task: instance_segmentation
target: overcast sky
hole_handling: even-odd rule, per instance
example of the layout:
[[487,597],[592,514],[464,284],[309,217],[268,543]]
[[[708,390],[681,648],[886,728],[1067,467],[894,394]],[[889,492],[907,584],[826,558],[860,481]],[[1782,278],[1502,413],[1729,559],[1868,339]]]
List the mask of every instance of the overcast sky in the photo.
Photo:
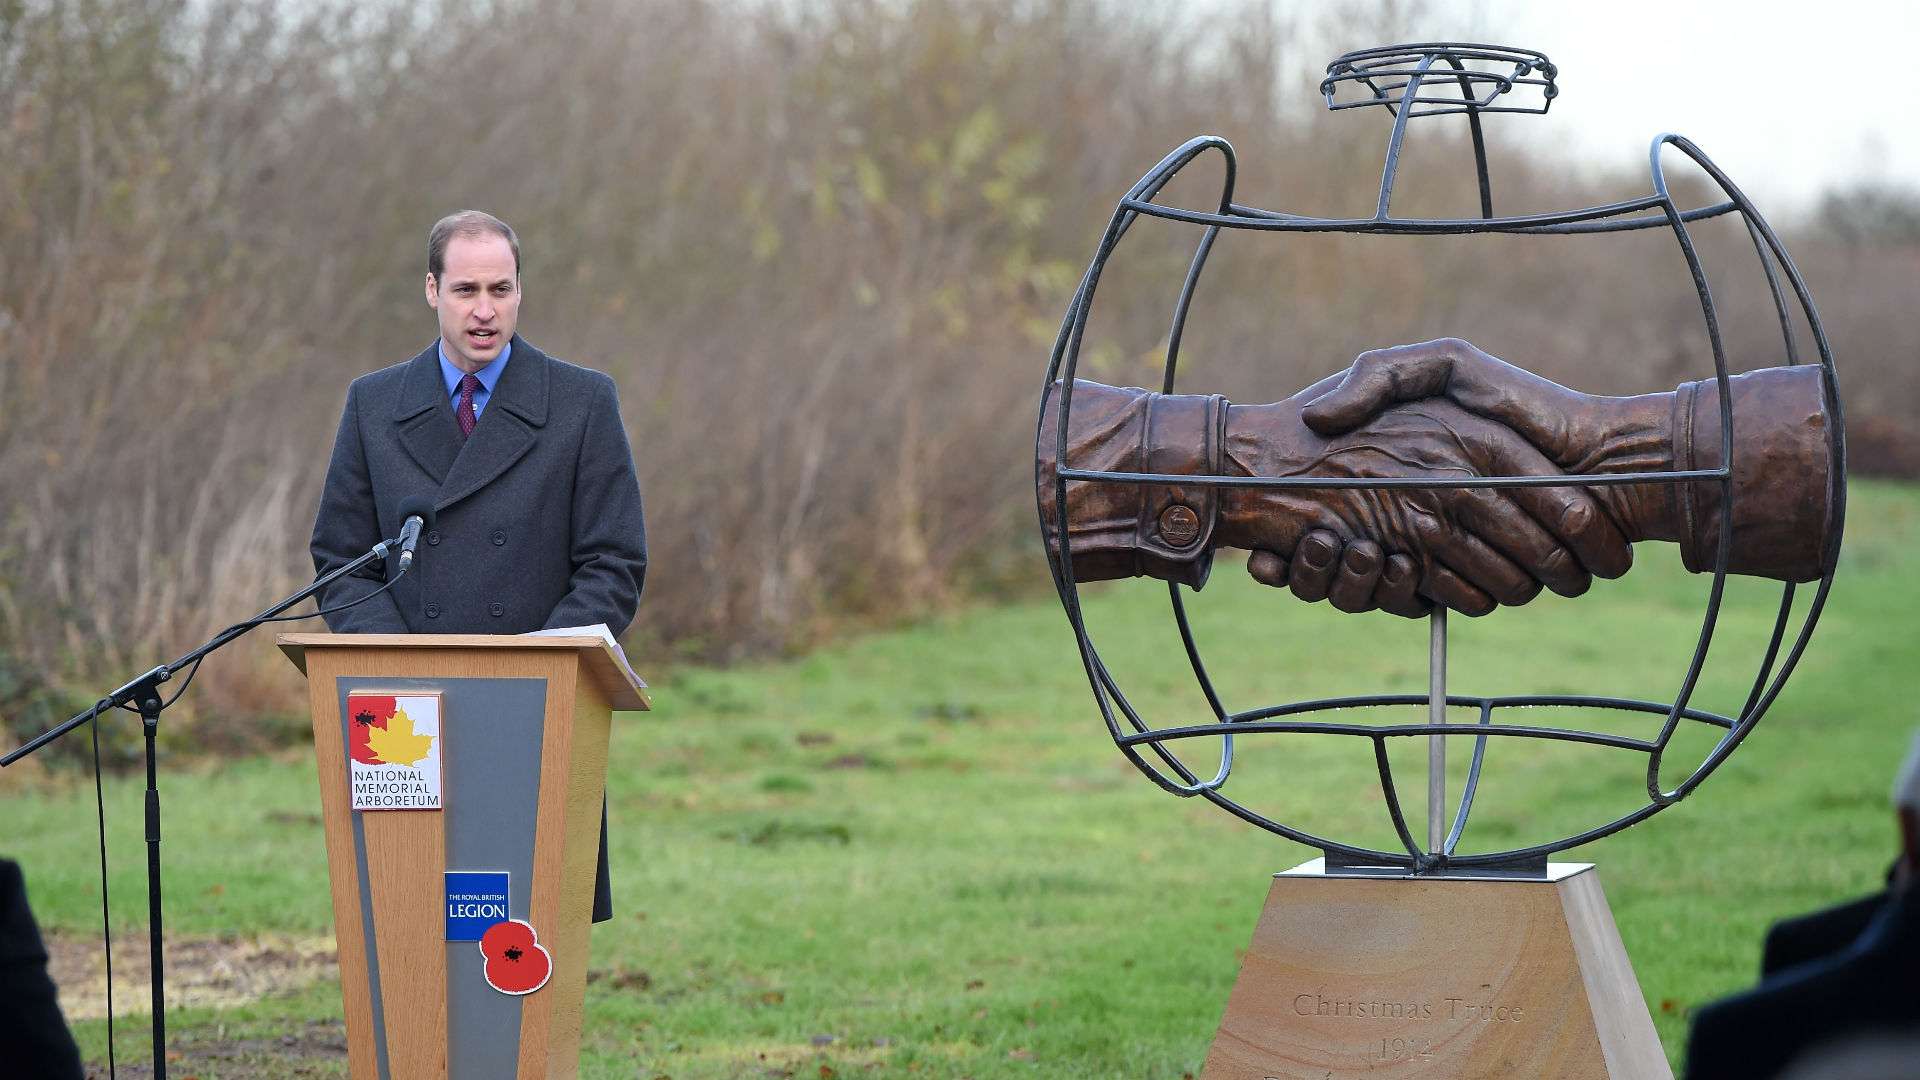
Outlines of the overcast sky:
[[[1663,131],[1689,136],[1767,212],[1782,213],[1810,202],[1827,186],[1875,179],[1920,188],[1920,127],[1909,107],[1914,68],[1905,52],[1920,38],[1920,2],[1888,0],[1665,0],[1437,0],[1417,22],[1421,39],[1477,40],[1540,50],[1559,66],[1561,95],[1545,118],[1507,117],[1503,121],[1541,125],[1538,134],[1591,161],[1643,169],[1650,140]],[[1378,11],[1382,0],[1336,0],[1326,13]]]

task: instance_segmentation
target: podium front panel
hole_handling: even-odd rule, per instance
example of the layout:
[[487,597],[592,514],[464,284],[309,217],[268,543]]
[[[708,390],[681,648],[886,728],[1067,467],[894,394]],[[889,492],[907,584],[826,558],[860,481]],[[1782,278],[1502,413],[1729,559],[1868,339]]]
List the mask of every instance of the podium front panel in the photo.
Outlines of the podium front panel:
[[[472,653],[455,650],[314,649],[307,654],[352,1074],[357,1077],[565,1076],[575,1074],[609,718],[605,696],[579,680],[571,653],[489,651],[478,666]],[[349,758],[354,736],[349,697],[368,695],[438,695],[440,809],[355,809]],[[506,873],[508,918],[529,922],[552,966],[547,984],[525,995],[505,994],[488,983],[479,942],[448,940],[447,871]],[[421,672],[463,669],[475,674],[420,677]]]
[[[361,915],[377,932],[366,944],[368,972],[381,973],[379,939],[424,932],[437,941],[444,933],[443,911],[416,902],[422,896],[442,897],[445,871],[504,871],[509,875],[508,917],[529,921],[546,693],[546,679],[413,679],[346,677],[335,679],[343,741],[349,736],[348,700],[351,694],[388,691],[441,693],[442,810],[354,811],[356,876],[362,888]],[[474,942],[446,941],[441,969],[376,974],[370,1003],[376,1043],[392,1071],[393,1055],[386,1047],[386,1029],[411,1022],[408,1003],[422,1000],[418,982],[442,979],[447,1003],[447,1065],[452,1076],[484,1075],[486,1066],[517,1057],[523,998],[501,994],[485,984],[482,953]],[[376,857],[394,862],[392,897],[378,896],[368,888],[368,862]],[[399,1003],[389,1018],[388,1000]]]

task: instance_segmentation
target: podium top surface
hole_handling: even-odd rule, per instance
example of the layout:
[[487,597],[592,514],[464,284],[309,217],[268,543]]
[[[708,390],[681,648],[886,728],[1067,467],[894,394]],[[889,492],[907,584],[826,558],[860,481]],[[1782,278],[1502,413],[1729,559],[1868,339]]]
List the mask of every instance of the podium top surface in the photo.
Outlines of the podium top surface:
[[635,674],[615,646],[597,635],[548,636],[544,635],[365,634],[302,633],[277,635],[276,642],[284,653],[304,674],[308,648],[381,649],[573,650],[579,653],[588,676],[606,692],[615,711],[645,711],[652,707],[645,683]]

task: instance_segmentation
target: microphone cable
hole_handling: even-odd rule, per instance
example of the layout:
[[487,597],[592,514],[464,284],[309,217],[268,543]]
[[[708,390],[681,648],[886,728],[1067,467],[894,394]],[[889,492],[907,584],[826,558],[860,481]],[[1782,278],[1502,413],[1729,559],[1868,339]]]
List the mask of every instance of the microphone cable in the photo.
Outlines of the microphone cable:
[[309,613],[280,615],[250,621],[236,626],[244,626],[247,630],[267,622],[291,622],[322,616],[344,610],[365,602],[386,591],[399,581],[408,571],[402,570],[380,587],[352,601],[329,608],[319,609]]
[[117,1077],[114,1030],[113,979],[111,956],[111,932],[108,888],[107,846],[98,726],[99,715],[109,699],[102,698],[94,704],[89,720],[94,770],[101,878],[101,888],[107,1017],[107,1048],[110,1078]]
[[[213,638],[236,637],[265,623],[299,621],[342,611],[367,601],[389,589],[400,580],[406,571],[401,571],[378,588],[350,602],[309,612],[261,618],[230,625],[216,634]],[[197,658],[188,666],[179,686],[162,704],[162,710],[169,707],[185,693],[204,659],[204,655]],[[138,709],[129,704],[123,704],[117,707],[128,712],[137,713]]]

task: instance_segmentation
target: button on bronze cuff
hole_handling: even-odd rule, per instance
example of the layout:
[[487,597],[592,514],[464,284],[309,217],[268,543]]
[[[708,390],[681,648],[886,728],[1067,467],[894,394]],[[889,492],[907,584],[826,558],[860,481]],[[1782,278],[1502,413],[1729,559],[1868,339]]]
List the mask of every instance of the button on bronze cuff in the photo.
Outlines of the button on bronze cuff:
[[1184,505],[1172,505],[1162,512],[1159,519],[1159,528],[1161,539],[1174,548],[1190,547],[1200,536],[1200,521],[1195,511]]

